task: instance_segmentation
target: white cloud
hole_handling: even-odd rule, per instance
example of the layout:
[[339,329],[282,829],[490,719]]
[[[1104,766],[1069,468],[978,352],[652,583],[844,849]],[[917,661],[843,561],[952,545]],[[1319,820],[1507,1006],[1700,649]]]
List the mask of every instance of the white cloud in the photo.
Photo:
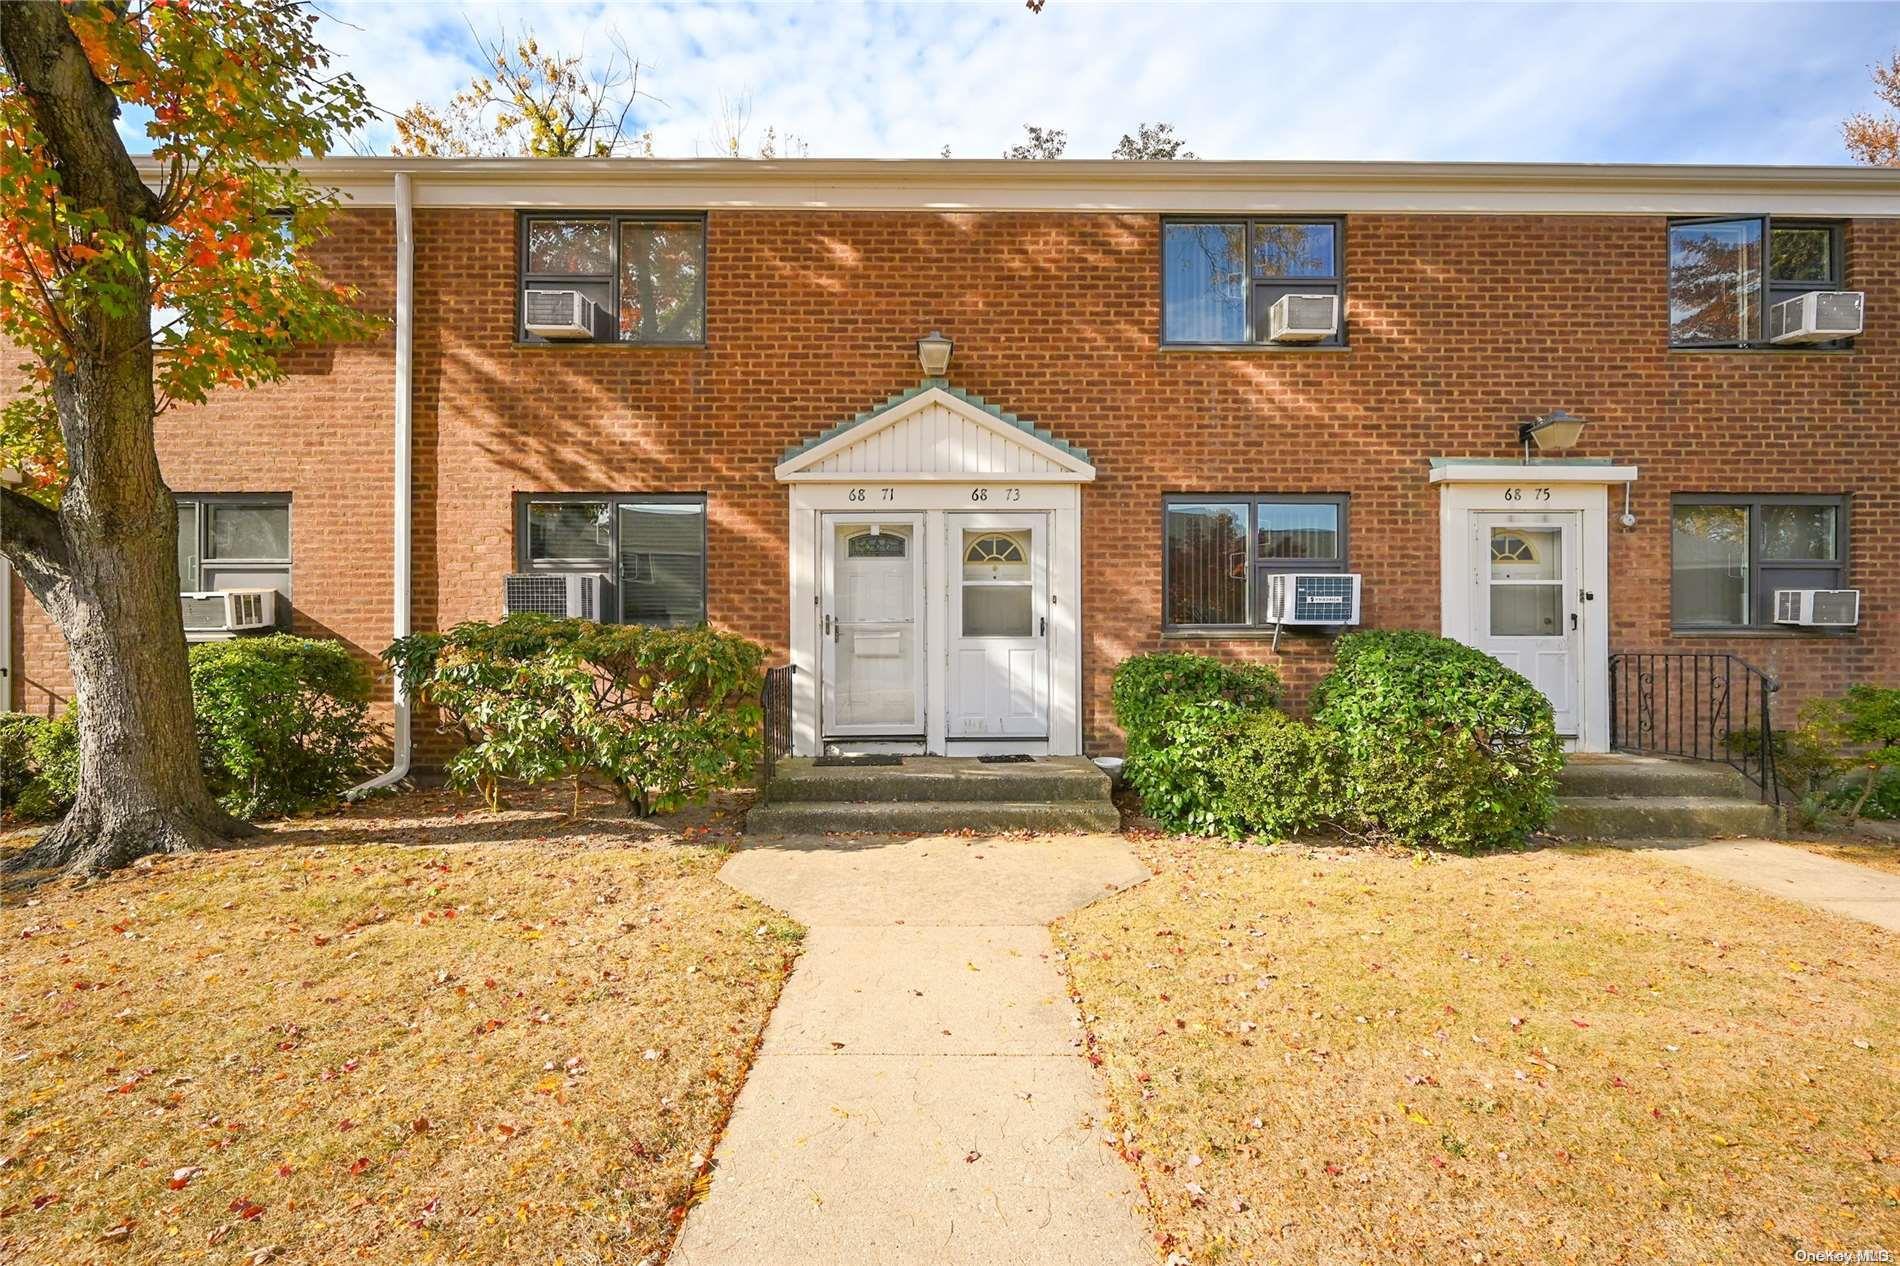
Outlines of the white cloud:
[[[549,48],[603,50],[616,29],[644,62],[643,85],[661,100],[640,107],[662,155],[709,153],[721,98],[750,97],[753,141],[768,125],[803,137],[813,155],[932,156],[947,142],[959,157],[992,157],[1019,137],[1024,122],[1068,129],[1070,157],[1103,156],[1140,121],[1170,120],[1201,156],[1638,161],[1843,162],[1837,123],[1871,102],[1865,67],[1900,40],[1897,6],[1621,5],[1617,6],[1096,4],[1053,0],[1039,16],[1012,0],[993,5],[368,3],[342,3],[324,35],[381,106],[396,111],[418,99],[441,103],[478,67],[468,25],[487,35],[529,24]],[[392,136],[384,123],[367,140],[385,150]]]

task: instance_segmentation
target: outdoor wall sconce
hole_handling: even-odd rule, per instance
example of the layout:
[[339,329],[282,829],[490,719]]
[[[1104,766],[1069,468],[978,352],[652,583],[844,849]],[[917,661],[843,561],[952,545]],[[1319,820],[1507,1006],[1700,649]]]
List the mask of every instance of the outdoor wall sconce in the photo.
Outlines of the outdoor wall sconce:
[[1524,446],[1525,460],[1529,462],[1533,443],[1539,451],[1557,452],[1569,449],[1576,444],[1588,421],[1561,410],[1554,410],[1544,416],[1520,424],[1517,437]]
[[933,330],[929,335],[918,339],[916,344],[919,359],[926,377],[941,378],[945,376],[954,345],[952,340],[942,335],[940,331]]

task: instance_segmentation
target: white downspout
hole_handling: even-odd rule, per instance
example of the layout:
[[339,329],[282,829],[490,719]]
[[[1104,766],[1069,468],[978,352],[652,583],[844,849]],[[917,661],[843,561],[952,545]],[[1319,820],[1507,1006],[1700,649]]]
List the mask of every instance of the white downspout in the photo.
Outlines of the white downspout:
[[[12,568],[6,560],[0,558],[0,714],[12,710],[15,684],[11,654],[13,622],[12,589]],[[13,466],[0,467],[0,486],[16,488],[24,482],[23,475]]]
[[[412,370],[414,282],[413,194],[410,172],[398,172],[393,179],[396,238],[395,366],[394,408],[393,631],[395,638],[407,637],[412,631]],[[344,793],[351,800],[402,781],[410,771],[412,752],[412,715],[407,683],[398,676],[394,684],[393,752],[390,770]]]

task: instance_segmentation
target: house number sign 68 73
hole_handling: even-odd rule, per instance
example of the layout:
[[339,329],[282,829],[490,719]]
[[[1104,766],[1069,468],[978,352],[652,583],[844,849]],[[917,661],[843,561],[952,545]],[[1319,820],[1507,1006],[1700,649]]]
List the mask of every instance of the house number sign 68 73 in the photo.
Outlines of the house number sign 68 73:
[[1524,501],[1547,502],[1551,499],[1552,493],[1549,487],[1524,488],[1520,487],[1508,487],[1504,490],[1503,497],[1506,502],[1520,502]]

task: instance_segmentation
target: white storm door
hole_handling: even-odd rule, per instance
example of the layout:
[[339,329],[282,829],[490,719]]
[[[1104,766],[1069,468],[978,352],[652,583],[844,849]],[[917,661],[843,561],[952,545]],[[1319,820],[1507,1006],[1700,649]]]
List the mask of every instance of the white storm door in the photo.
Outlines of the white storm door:
[[945,619],[950,630],[946,698],[946,740],[1045,739],[1049,734],[1050,653],[1049,646],[1049,516],[1045,514],[951,514],[946,514],[949,604]]
[[924,732],[923,619],[923,516],[915,515],[826,514],[820,517],[820,561],[821,729],[824,736],[921,737]]
[[1582,693],[1581,568],[1582,514],[1571,512],[1532,514],[1474,512],[1472,516],[1474,584],[1472,618],[1474,644],[1532,682],[1552,703],[1558,735],[1578,736]]

